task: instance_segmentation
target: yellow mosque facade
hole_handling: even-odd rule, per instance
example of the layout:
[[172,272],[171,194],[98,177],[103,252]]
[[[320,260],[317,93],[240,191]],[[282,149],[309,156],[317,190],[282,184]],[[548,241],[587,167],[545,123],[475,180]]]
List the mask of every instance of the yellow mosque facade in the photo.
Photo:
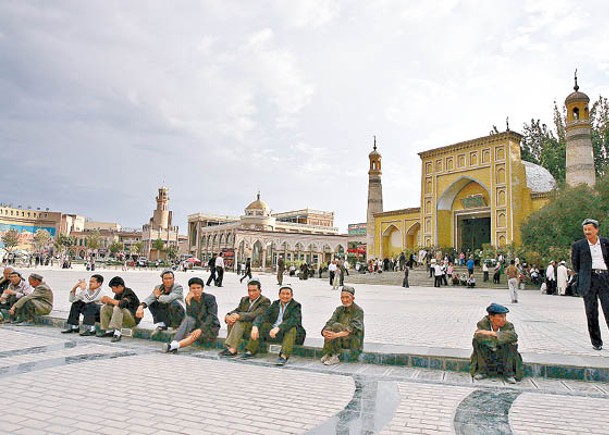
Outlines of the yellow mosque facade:
[[[556,186],[555,180],[549,172],[541,166],[521,160],[520,143],[522,136],[515,132],[507,131],[419,153],[421,161],[421,194],[419,207],[373,213],[374,242],[368,251],[368,258],[388,258],[398,256],[402,251],[421,247],[454,248],[458,250],[478,249],[486,242],[496,246],[520,243],[519,227],[529,214],[548,203],[550,193]],[[374,165],[380,167],[381,156],[378,151],[374,157],[371,152],[370,158],[380,160]]]
[[[389,258],[398,256],[402,251],[420,248],[452,248],[462,251],[478,249],[487,243],[496,247],[521,244],[520,227],[529,215],[548,203],[556,186],[553,176],[543,167],[521,159],[520,144],[523,136],[508,129],[507,131],[418,153],[421,160],[421,189],[420,202],[417,207],[388,211],[383,210],[381,177],[382,159],[375,140],[373,150],[369,155],[370,167],[369,171],[367,258]],[[595,184],[594,160],[590,125],[589,96],[579,91],[576,74],[574,90],[565,100],[566,115],[566,181],[568,185]]]

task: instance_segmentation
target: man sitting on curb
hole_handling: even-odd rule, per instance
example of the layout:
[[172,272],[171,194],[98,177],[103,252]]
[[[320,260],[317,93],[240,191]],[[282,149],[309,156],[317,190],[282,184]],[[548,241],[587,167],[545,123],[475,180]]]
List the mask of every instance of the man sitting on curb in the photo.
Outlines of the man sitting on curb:
[[327,365],[332,365],[340,362],[339,355],[341,349],[347,349],[351,350],[354,357],[358,356],[363,350],[364,326],[364,312],[358,305],[354,303],[355,295],[355,288],[346,285],[342,288],[341,295],[341,299],[342,305],[336,308],[332,316],[326,323],[321,332],[324,339],[321,362]]
[[43,281],[43,277],[36,273],[31,273],[28,279],[29,285],[34,289],[30,294],[19,298],[14,304],[8,312],[12,317],[16,319],[16,325],[28,326],[33,324],[35,315],[45,315],[51,312],[53,305],[53,293],[50,287]]
[[9,278],[10,274],[15,270],[12,267],[8,266],[3,269],[3,273],[1,278],[0,279],[0,295],[6,290],[11,283],[10,279]]
[[184,318],[185,314],[183,303],[183,287],[179,284],[175,283],[174,273],[170,270],[166,270],[161,273],[162,284],[155,287],[149,297],[139,304],[136,314],[136,318],[142,319],[144,315],[144,309],[149,308],[155,324],[155,329],[151,335],[154,336],[160,332],[168,329],[168,327],[177,328],[181,323]]
[[134,317],[139,304],[139,300],[133,290],[125,287],[124,281],[120,276],[115,276],[109,281],[109,286],[114,294],[113,299],[109,296],[102,296],[101,301],[104,305],[100,310],[101,329],[97,335],[99,337],[112,336],[111,342],[117,342],[121,340],[121,328],[132,328],[136,326],[141,319]]
[[481,380],[491,376],[503,376],[507,383],[514,384],[518,380],[522,379],[524,372],[522,358],[518,352],[517,337],[513,324],[505,320],[509,309],[493,302],[486,310],[488,314],[479,321],[473,339],[473,352],[470,359],[470,373],[474,380]]
[[32,293],[33,289],[27,281],[23,279],[22,275],[18,272],[11,268],[5,268],[5,270],[10,269],[8,276],[9,284],[5,290],[2,293],[0,297],[0,309],[10,310],[17,300]]
[[225,341],[226,348],[218,354],[219,356],[228,358],[236,356],[241,339],[250,336],[253,322],[258,316],[264,314],[269,307],[271,303],[269,299],[261,295],[261,284],[259,278],[251,278],[247,284],[248,296],[241,298],[239,305],[225,316],[225,321],[227,325],[228,329],[227,337]]
[[100,301],[102,296],[102,290],[103,276],[96,274],[90,277],[89,282],[89,286],[87,287],[84,280],[80,280],[74,285],[69,294],[69,300],[72,304],[67,322],[67,328],[61,333],[74,333],[79,332],[79,318],[82,313],[83,321],[84,331],[79,334],[82,336],[91,336],[95,335],[95,322],[100,320]]
[[217,316],[218,309],[215,297],[212,295],[204,292],[204,281],[200,278],[194,277],[188,280],[189,292],[186,297],[186,315],[184,319],[181,323],[176,334],[171,343],[164,343],[162,349],[165,352],[171,352],[176,353],[179,348],[183,348],[191,345],[198,340],[209,343],[214,341],[217,337],[220,329],[220,323]]
[[242,359],[250,359],[258,352],[260,339],[267,341],[281,341],[282,345],[276,364],[282,366],[286,364],[293,350],[295,344],[300,344],[304,343],[306,333],[302,325],[302,319],[301,304],[293,299],[293,291],[290,285],[281,285],[279,291],[279,299],[273,302],[264,314],[257,317],[253,324],[249,340],[246,347],[246,352],[242,355]]

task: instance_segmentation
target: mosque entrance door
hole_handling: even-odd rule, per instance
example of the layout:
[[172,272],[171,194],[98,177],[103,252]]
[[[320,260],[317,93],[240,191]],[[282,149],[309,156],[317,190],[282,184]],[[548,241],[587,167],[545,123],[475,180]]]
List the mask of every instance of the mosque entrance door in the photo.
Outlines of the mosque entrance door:
[[482,244],[491,242],[491,218],[487,215],[468,215],[466,216],[458,216],[457,218],[458,238],[457,249],[465,251],[469,250],[480,249],[482,248]]

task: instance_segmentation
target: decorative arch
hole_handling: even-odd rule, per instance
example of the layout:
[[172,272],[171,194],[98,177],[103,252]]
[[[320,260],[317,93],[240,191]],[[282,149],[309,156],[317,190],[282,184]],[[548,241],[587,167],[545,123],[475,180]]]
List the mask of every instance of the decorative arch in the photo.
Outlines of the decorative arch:
[[476,183],[484,189],[490,197],[489,190],[483,183],[478,180],[471,177],[466,176],[462,176],[451,184],[447,189],[445,189],[441,196],[438,200],[437,206],[438,210],[446,210],[450,211],[452,209],[454,201],[456,197],[463,188],[472,182]]

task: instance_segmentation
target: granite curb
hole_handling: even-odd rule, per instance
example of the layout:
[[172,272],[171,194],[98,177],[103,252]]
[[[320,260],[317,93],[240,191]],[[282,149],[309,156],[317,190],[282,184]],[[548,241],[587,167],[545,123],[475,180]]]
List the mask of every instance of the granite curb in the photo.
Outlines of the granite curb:
[[[346,350],[341,357],[344,362],[357,361],[364,363],[379,365],[399,366],[457,372],[469,372],[470,350],[449,348],[430,348],[418,346],[406,346],[386,344],[366,343],[364,352],[356,357]],[[574,380],[596,382],[609,382],[609,359],[600,357],[590,357],[559,354],[544,354],[525,352],[523,356],[526,377],[535,377]],[[323,341],[321,338],[307,338],[305,345],[295,347],[293,354],[302,357],[315,359],[321,358]],[[42,316],[34,320],[38,324],[61,328],[66,326],[65,318],[50,316]],[[132,337],[138,339],[150,339],[153,328],[139,327],[132,329]],[[224,337],[219,337],[214,343],[207,345],[200,345],[197,347],[211,349],[224,349]],[[151,338],[160,343],[170,341],[172,334],[165,331]],[[261,352],[267,351],[261,345]]]

